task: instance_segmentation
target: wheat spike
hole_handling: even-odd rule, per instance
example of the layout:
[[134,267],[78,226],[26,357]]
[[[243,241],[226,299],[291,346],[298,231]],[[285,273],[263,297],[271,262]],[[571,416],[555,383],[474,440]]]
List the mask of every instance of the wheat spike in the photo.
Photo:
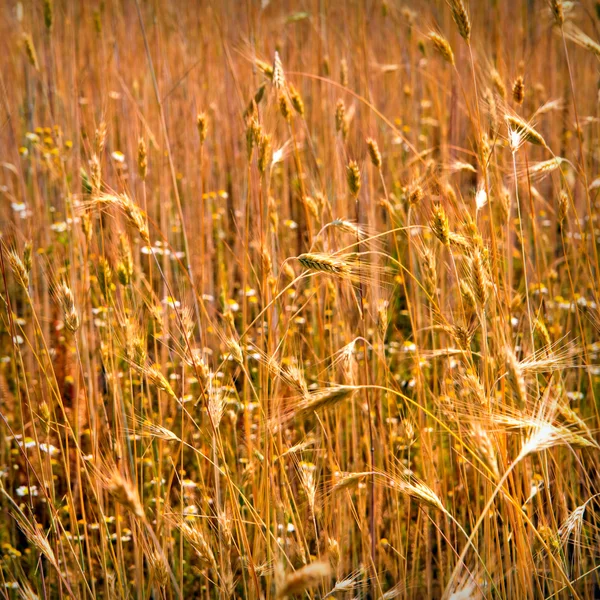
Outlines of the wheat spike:
[[298,407],[294,411],[294,416],[298,418],[311,414],[316,411],[334,406],[345,400],[353,397],[357,390],[354,386],[337,385],[314,392],[309,393]]
[[361,175],[360,170],[356,161],[352,160],[348,163],[346,170],[348,186],[351,194],[355,197],[359,194],[361,186]]
[[32,37],[28,33],[23,33],[22,39],[25,52],[30,64],[35,70],[39,70],[39,66],[37,54],[35,48]]
[[368,150],[371,161],[374,167],[381,170],[382,162],[382,157],[377,142],[372,138],[367,138],[367,144]]
[[536,130],[527,123],[518,117],[510,115],[506,115],[505,117],[509,130],[511,148],[514,152],[520,146],[522,142],[529,142],[536,145],[547,147],[545,140]]
[[450,242],[450,230],[449,221],[446,213],[441,204],[435,204],[433,210],[433,214],[430,226],[433,232],[444,246],[449,246]]
[[276,51],[274,55],[274,58],[272,70],[272,76],[273,86],[278,90],[283,90],[285,83],[285,78],[283,68],[280,57],[278,52]]
[[55,292],[59,304],[63,312],[65,326],[69,331],[74,332],[79,328],[80,322],[79,316],[75,304],[73,292],[66,283],[62,282],[56,286]]
[[297,259],[303,267],[312,271],[334,274],[344,278],[348,278],[352,276],[352,269],[350,264],[341,258],[334,255],[322,253],[304,253],[297,257]]
[[463,0],[450,0],[450,6],[453,18],[461,36],[468,44],[470,43],[471,25],[470,19]]
[[440,55],[445,61],[454,66],[455,62],[454,55],[451,47],[449,43],[446,38],[439,34],[433,31],[429,32],[429,38],[432,43],[434,48]]
[[139,519],[145,520],[145,514],[137,491],[129,480],[123,477],[118,470],[115,469],[106,480],[106,488],[119,504],[121,504],[133,513]]
[[524,85],[524,81],[523,76],[519,75],[513,83],[512,90],[513,100],[519,105],[523,103],[524,99],[525,90]]

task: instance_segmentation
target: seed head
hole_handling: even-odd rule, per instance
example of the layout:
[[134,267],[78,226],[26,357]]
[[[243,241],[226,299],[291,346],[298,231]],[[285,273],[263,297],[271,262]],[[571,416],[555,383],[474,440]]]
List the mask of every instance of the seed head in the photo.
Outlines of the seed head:
[[23,255],[23,263],[28,273],[30,273],[32,269],[32,241],[28,241],[24,244]]
[[117,267],[117,277],[121,284],[127,286],[131,282],[134,269],[133,258],[128,238],[125,234],[121,233],[119,237],[119,261]]
[[304,108],[304,104],[302,99],[299,93],[292,83],[288,83],[288,91],[292,106],[300,116],[304,116],[305,109]]
[[280,112],[284,119],[289,122],[291,118],[291,110],[289,102],[285,93],[280,92],[278,98]]
[[145,219],[145,215],[133,201],[131,198],[124,193],[115,195],[104,193],[96,195],[96,202],[101,205],[112,205],[122,210],[130,224],[136,229],[144,242],[148,245],[150,244],[149,234]]
[[341,473],[336,473],[337,477],[337,480],[330,490],[334,493],[353,487],[368,477],[372,477],[376,474],[372,472],[345,472]]
[[96,32],[99,36],[102,32],[102,15],[100,11],[101,10],[94,10],[93,14],[94,26]]
[[423,200],[424,196],[424,192],[421,186],[417,184],[412,184],[408,189],[407,193],[407,197],[408,201],[411,206],[415,206]]
[[256,130],[258,123],[255,117],[253,117],[248,119],[246,129],[246,142],[247,158],[249,162],[251,162],[254,148],[256,141]]
[[545,323],[541,317],[539,317],[534,320],[534,331],[537,335],[541,343],[545,348],[549,348],[552,344],[551,336]]
[[386,340],[385,339],[388,326],[389,322],[388,311],[388,301],[380,301],[377,308],[377,320],[378,332],[382,341]]
[[273,86],[278,90],[282,90],[284,86],[285,82],[285,78],[283,69],[281,61],[278,52],[276,51],[274,56],[274,60],[272,70],[272,76]]
[[204,535],[200,526],[197,521],[190,523],[186,521],[181,521],[177,525],[186,541],[190,543],[191,547],[193,548],[201,562],[211,565],[216,571],[217,565],[212,550]]
[[242,349],[239,343],[234,338],[230,338],[226,341],[226,345],[232,359],[240,365],[244,365],[244,360],[243,353]]
[[256,67],[268,78],[272,80],[273,76],[273,66],[259,59],[256,59],[255,62]]
[[24,33],[23,36],[23,44],[25,52],[30,64],[34,69],[39,70],[39,65],[36,51],[33,42],[32,38],[30,34]]
[[443,245],[449,246],[450,242],[450,232],[449,221],[446,213],[441,204],[435,204],[433,210],[433,214],[430,226],[433,232]]
[[466,351],[470,346],[473,334],[470,329],[458,323],[451,327],[449,332],[455,340],[460,348]]
[[137,517],[143,520],[145,519],[145,514],[137,491],[129,480],[125,479],[116,469],[110,476],[107,481],[107,489],[119,504],[121,504],[127,508]]
[[264,175],[271,163],[272,159],[272,151],[271,136],[268,134],[262,134],[258,144],[258,159],[257,164],[260,174]]
[[89,213],[84,213],[81,217],[81,227],[85,237],[88,243],[90,243],[92,236],[92,222]]
[[360,191],[361,185],[361,177],[360,170],[356,161],[352,160],[348,163],[346,171],[347,171],[347,178],[348,186],[352,196],[357,197]]
[[127,319],[123,324],[125,335],[125,349],[127,358],[131,361],[133,365],[141,371],[141,367],[145,364],[147,359],[146,346],[146,340],[138,325],[130,319]]
[[44,426],[44,429],[47,435],[49,433],[52,416],[50,409],[46,401],[42,401],[39,407],[39,416]]
[[47,30],[50,31],[52,30],[53,22],[53,5],[52,0],[44,0],[44,20]]
[[348,123],[346,117],[346,112],[345,105],[342,99],[339,99],[336,105],[335,121],[336,127],[336,132],[342,134],[342,139],[346,139],[348,132]]
[[509,382],[518,401],[520,406],[524,406],[527,400],[527,387],[521,366],[512,348],[507,346],[505,349],[505,364]]
[[549,2],[551,11],[557,25],[561,28],[564,23],[564,13],[563,9],[562,0],[550,0]]
[[505,119],[507,123],[509,131],[509,141],[512,151],[515,152],[523,142],[528,142],[537,145],[547,147],[545,140],[536,130],[527,123],[518,117],[506,114]]
[[452,65],[455,65],[454,55],[451,47],[449,43],[446,38],[439,34],[433,31],[429,32],[429,38],[432,43],[434,48],[440,55],[445,61]]
[[461,36],[468,44],[470,42],[471,24],[470,19],[463,0],[451,0],[450,5],[452,15]]
[[433,252],[428,248],[424,248],[422,258],[423,258],[422,269],[424,282],[427,293],[431,298],[435,297],[437,286],[437,268],[435,256]]
[[147,376],[148,380],[159,390],[167,394],[172,400],[179,401],[177,396],[166,377],[162,373],[158,365],[153,365],[149,366],[145,366],[139,367],[142,373]]
[[15,250],[10,250],[7,255],[9,263],[17,281],[21,287],[25,290],[27,290],[29,285],[29,272],[20,256],[19,256]]
[[100,191],[102,183],[101,182],[102,177],[100,160],[96,154],[93,154],[89,161],[90,170],[91,176],[91,190],[93,193],[97,193]]
[[337,405],[341,402],[354,396],[357,390],[355,386],[341,385],[333,385],[333,386],[309,393],[300,405],[295,409],[294,414],[297,418],[309,415],[316,411]]
[[255,94],[253,99],[256,106],[260,103],[264,95],[265,90],[267,85],[263,83],[257,90]]
[[520,75],[514,80],[512,90],[513,99],[518,105],[523,104],[525,91],[524,86],[524,80],[522,75]]
[[470,273],[471,283],[471,287],[478,303],[481,308],[484,308],[488,300],[489,280],[486,267],[481,252],[477,249],[474,253],[471,259],[471,269]]
[[416,501],[437,509],[445,513],[447,512],[442,502],[435,492],[428,486],[415,478],[404,475],[397,475],[391,476],[379,474],[384,483],[392,489],[397,491],[411,498]]
[[156,551],[153,551],[147,555],[150,577],[160,589],[165,588],[169,581],[169,569],[167,564],[163,555]]
[[80,322],[77,310],[75,306],[74,296],[72,291],[65,282],[60,282],[56,288],[56,295],[59,304],[63,312],[65,326],[69,331],[74,332],[79,328]]
[[146,145],[143,138],[139,138],[138,145],[138,172],[141,179],[144,180],[146,179],[148,163],[147,165],[147,154]]
[[105,122],[101,121],[97,128],[95,132],[95,150],[97,155],[101,156],[105,147],[106,138],[107,134],[107,127]]
[[112,270],[108,262],[104,257],[100,257],[98,267],[97,278],[100,289],[105,298],[108,300],[112,294],[113,279],[113,275]]
[[342,259],[333,255],[322,253],[305,253],[298,256],[297,259],[303,267],[312,271],[317,271],[334,274],[344,277],[350,277],[352,273],[351,265]]
[[367,138],[367,145],[370,158],[373,165],[378,169],[380,169],[382,165],[382,157],[377,142],[372,138]]
[[558,219],[559,223],[562,227],[567,216],[569,208],[569,198],[567,193],[565,190],[561,190],[558,200]]
[[197,126],[201,145],[205,142],[207,136],[208,128],[208,119],[206,114],[202,112],[197,115]]

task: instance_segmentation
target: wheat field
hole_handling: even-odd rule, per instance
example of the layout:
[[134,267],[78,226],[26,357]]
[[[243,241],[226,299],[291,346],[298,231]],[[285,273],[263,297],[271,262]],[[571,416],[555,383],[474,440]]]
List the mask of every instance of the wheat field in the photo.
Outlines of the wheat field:
[[600,597],[600,232],[600,2],[555,0],[197,0],[2,0],[0,25],[0,597],[5,599],[352,598],[536,599]]

